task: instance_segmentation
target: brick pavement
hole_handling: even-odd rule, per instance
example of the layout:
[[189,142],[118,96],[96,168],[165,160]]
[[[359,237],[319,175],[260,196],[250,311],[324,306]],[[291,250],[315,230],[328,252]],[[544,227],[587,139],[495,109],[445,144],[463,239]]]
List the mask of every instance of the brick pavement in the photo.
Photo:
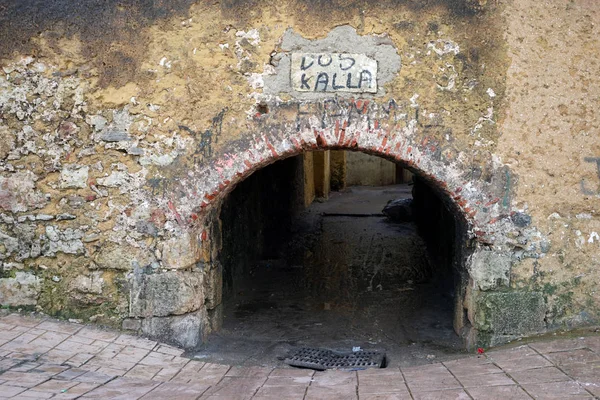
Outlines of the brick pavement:
[[225,400],[249,399],[260,400],[358,399],[362,400],[437,399],[600,399],[600,336],[535,342],[514,348],[491,351],[483,355],[415,367],[357,371],[335,371],[317,372],[301,369],[228,366],[201,362],[182,357],[182,350],[149,340],[117,332],[47,319],[39,319],[12,314],[0,318],[0,399],[202,399]]

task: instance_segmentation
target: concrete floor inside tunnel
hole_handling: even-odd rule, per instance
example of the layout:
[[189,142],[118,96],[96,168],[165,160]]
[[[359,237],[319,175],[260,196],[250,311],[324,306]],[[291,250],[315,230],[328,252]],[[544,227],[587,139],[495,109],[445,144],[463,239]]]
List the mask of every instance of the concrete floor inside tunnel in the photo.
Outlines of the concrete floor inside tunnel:
[[[416,365],[453,358],[465,352],[462,340],[453,330],[454,300],[452,276],[437,277],[435,262],[413,222],[393,222],[381,213],[388,200],[411,197],[411,185],[400,184],[377,187],[355,186],[331,193],[328,200],[318,200],[294,217],[288,235],[282,235],[276,245],[276,251],[257,257],[245,271],[234,273],[235,284],[224,288],[222,309],[223,321],[221,329],[210,335],[207,342],[193,354],[199,360],[239,365],[256,365],[273,366],[284,365],[282,360],[290,349],[301,347],[317,347],[349,352],[357,346],[365,350],[375,349],[385,351],[388,366]],[[223,252],[227,251],[228,241],[223,241]]]

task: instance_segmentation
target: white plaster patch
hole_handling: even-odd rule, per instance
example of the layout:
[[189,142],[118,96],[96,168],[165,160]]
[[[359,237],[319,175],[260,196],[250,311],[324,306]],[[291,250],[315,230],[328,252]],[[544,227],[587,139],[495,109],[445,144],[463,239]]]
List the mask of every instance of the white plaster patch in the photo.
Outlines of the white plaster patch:
[[293,89],[302,92],[338,92],[377,93],[377,61],[362,54],[330,53],[291,53],[291,69],[290,73]]
[[431,41],[427,44],[427,48],[433,50],[437,55],[441,56],[452,53],[456,56],[460,51],[460,46],[455,42],[451,40],[447,39],[439,39],[435,41]]
[[255,46],[257,46],[260,42],[260,35],[257,29],[252,29],[248,31],[240,31],[236,32],[236,37],[238,37],[242,39],[246,39],[250,45]]
[[264,87],[264,85],[263,74],[253,73],[247,77],[247,79],[250,85],[253,89],[256,89]]
[[597,232],[592,232],[590,235],[589,240],[588,238],[588,243],[594,243],[595,239],[596,241],[600,241],[600,237]]

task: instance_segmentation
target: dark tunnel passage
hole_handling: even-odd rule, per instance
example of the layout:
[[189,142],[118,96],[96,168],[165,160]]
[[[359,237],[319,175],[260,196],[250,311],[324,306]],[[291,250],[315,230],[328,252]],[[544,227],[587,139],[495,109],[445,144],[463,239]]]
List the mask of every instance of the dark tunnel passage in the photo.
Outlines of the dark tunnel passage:
[[276,162],[256,172],[239,184],[223,201],[220,214],[222,241],[220,257],[223,273],[222,329],[211,335],[196,357],[211,360],[250,365],[277,365],[290,349],[300,346],[318,347],[343,351],[355,348],[381,350],[387,354],[388,365],[413,365],[446,358],[463,351],[460,321],[463,312],[460,299],[467,274],[461,267],[466,256],[465,224],[425,180],[388,161],[372,156],[344,156],[344,164],[339,163],[340,155],[321,151],[304,154]]

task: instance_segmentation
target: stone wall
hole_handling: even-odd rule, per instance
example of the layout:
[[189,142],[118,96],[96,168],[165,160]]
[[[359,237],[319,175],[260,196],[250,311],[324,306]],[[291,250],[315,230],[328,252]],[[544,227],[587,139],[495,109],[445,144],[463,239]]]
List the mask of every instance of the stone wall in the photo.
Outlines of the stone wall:
[[[596,282],[600,281],[600,220],[598,216],[600,173],[597,108],[600,79],[598,34],[600,18],[596,2],[581,0],[561,2],[458,0],[391,1],[236,1],[206,2],[176,1],[158,5],[84,2],[56,1],[51,6],[25,0],[4,7],[0,13],[1,50],[0,107],[0,303],[5,306],[40,310],[53,315],[130,328],[189,347],[218,325],[217,304],[221,286],[219,209],[223,198],[244,178],[274,161],[314,149],[356,149],[395,161],[428,181],[465,221],[473,252],[463,265],[468,273],[461,305],[471,326],[468,342],[489,345],[536,332],[596,324],[600,310]],[[359,53],[378,62],[377,91],[366,93],[300,93],[293,90],[289,77],[292,53]]]

